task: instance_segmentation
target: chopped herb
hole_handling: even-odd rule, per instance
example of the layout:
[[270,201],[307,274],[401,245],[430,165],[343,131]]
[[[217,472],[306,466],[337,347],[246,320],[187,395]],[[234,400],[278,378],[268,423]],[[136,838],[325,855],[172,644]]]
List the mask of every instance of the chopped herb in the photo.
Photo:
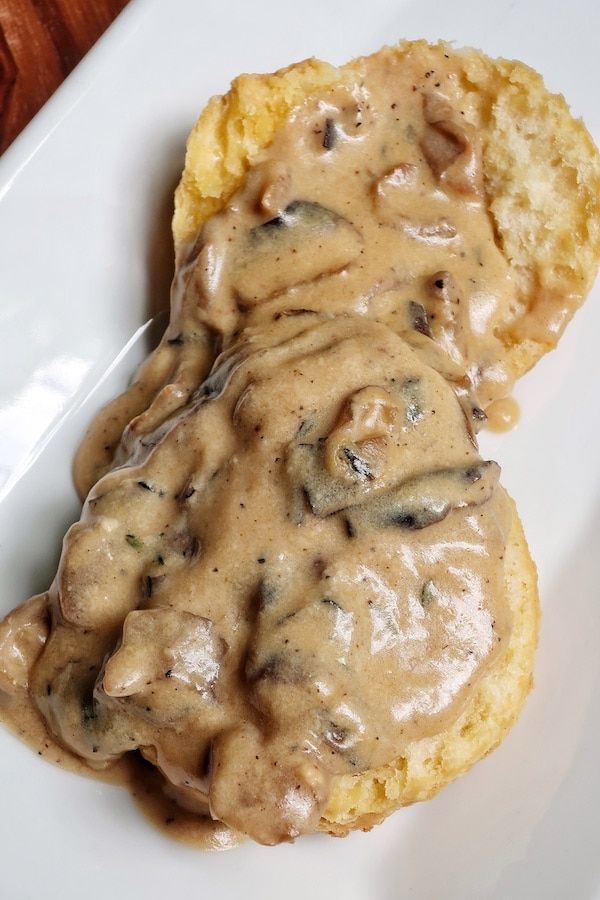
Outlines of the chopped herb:
[[264,557],[261,557],[257,559],[257,563],[262,565],[263,564],[267,561],[266,560]]
[[128,544],[136,550],[140,550],[144,546],[144,542],[137,536],[133,534],[126,534],[125,538]]
[[153,492],[154,492],[155,489],[150,485],[146,482],[140,479],[137,483],[140,487],[148,491]]

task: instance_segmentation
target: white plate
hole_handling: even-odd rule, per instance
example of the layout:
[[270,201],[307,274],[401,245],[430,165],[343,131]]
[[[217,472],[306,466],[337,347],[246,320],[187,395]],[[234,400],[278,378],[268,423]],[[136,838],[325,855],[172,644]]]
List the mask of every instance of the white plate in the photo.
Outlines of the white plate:
[[[313,54],[338,62],[403,37],[447,38],[530,63],[544,73],[549,87],[563,92],[600,142],[599,68],[600,4],[593,0],[557,4],[546,0],[456,0],[442,5],[415,0],[304,0],[295,4],[238,0],[135,0],[4,157],[0,165],[0,481],[0,570],[2,574],[1,612],[49,583],[65,525],[78,514],[69,471],[73,451],[94,408],[124,386],[145,349],[145,333],[112,365],[125,344],[166,299],[171,265],[170,196],[182,160],[184,136],[209,94],[224,90],[237,71],[266,71]],[[0,899],[58,898],[150,900],[170,896],[329,898],[574,898],[600,897],[599,815],[600,671],[600,473],[600,408],[597,391],[600,292],[597,287],[559,346],[518,388],[525,419],[515,434],[483,441],[485,452],[501,458],[506,485],[517,499],[539,569],[544,612],[536,687],[518,724],[499,750],[431,802],[400,812],[369,834],[354,834],[343,842],[315,836],[274,850],[248,844],[227,855],[208,855],[168,841],[138,814],[125,791],[82,779],[45,764],[6,732],[0,733]]]

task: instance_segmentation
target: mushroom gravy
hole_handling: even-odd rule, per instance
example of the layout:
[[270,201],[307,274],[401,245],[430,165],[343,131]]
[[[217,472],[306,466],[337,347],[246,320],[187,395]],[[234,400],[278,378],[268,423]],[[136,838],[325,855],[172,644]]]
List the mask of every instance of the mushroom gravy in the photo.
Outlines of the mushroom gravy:
[[215,819],[208,843],[226,845],[235,838],[224,826],[270,845],[317,829],[333,778],[391,762],[410,741],[442,731],[457,719],[479,678],[497,661],[511,631],[502,564],[511,515],[496,463],[481,460],[474,438],[488,405],[506,395],[512,385],[497,330],[510,319],[514,294],[508,266],[497,245],[486,206],[478,137],[452,102],[455,74],[450,60],[432,72],[417,53],[398,60],[385,55],[366,60],[362,78],[311,98],[295,111],[224,210],[205,222],[194,244],[179,254],[168,332],[130,390],[99,414],[77,454],[75,479],[84,502],[82,518],[66,535],[59,571],[48,593],[29,601],[0,624],[0,686],[12,699],[12,719],[31,703],[61,746],[99,770],[137,749],[162,775],[156,779],[183,809]]

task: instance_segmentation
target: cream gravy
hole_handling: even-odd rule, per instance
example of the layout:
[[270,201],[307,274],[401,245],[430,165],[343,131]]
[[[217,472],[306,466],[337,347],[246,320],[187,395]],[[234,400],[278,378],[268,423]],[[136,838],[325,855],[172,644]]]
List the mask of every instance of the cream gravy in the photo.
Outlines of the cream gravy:
[[32,702],[62,746],[100,771],[135,749],[161,773],[145,784],[169,786],[170,801],[160,795],[158,819],[168,802],[215,819],[207,843],[227,847],[239,831],[270,845],[317,828],[333,778],[392,761],[412,740],[444,730],[457,718],[476,684],[504,648],[511,627],[503,586],[503,555],[511,516],[495,463],[481,461],[474,438],[489,406],[512,387],[496,331],[510,317],[513,289],[507,264],[497,247],[485,202],[478,138],[453,104],[455,73],[450,60],[425,71],[418,53],[399,60],[383,54],[365,62],[363,78],[310,99],[296,110],[226,208],[207,222],[178,264],[168,332],[131,389],[95,421],[76,459],[76,484],[85,502],[81,520],[67,534],[59,570],[49,592],[0,625],[0,679],[18,706]]

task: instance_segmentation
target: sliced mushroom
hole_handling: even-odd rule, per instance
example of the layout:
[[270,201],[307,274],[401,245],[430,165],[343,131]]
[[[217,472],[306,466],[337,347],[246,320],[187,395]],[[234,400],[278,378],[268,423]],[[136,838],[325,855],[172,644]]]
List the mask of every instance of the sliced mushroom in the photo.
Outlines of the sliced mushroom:
[[133,611],[125,620],[121,645],[107,661],[96,694],[98,702],[102,705],[110,702],[135,706],[137,715],[160,725],[172,724],[185,717],[201,715],[206,727],[217,726],[225,713],[214,692],[226,647],[224,642],[216,635],[213,624],[205,618],[183,611],[166,608]]
[[391,378],[388,389],[372,385],[356,390],[343,404],[338,419],[329,435],[314,442],[293,442],[288,449],[286,469],[293,491],[293,521],[300,522],[307,502],[314,516],[325,517],[352,505],[362,503],[371,495],[382,493],[398,483],[407,463],[407,433],[416,428],[427,428],[433,420],[430,394],[420,377]]
[[201,693],[209,692],[219,676],[221,661],[225,651],[225,643],[216,635],[212,621],[188,612],[167,608],[156,608],[130,612],[125,621],[121,646],[106,663],[103,679],[103,691],[111,697],[126,697],[142,691],[152,682],[175,679],[178,684],[187,686]]
[[409,480],[393,490],[366,503],[349,508],[345,513],[350,533],[356,535],[378,528],[395,527],[411,530],[421,529],[444,519],[452,510],[472,506],[478,506],[490,499],[499,479],[500,467],[492,460],[471,466],[434,472]]
[[417,182],[419,170],[415,164],[401,163],[376,180],[373,187],[373,198],[377,209],[383,209],[394,206],[401,202],[407,188],[413,187]]
[[257,631],[258,638],[253,652],[249,655],[246,667],[246,678],[255,685],[262,680],[299,685],[310,680],[315,668],[315,661],[311,659],[308,665],[305,653],[306,646],[321,646],[320,662],[328,667],[347,664],[355,625],[355,615],[345,610],[331,596],[322,596],[282,616],[278,619],[269,608],[260,613]]
[[362,239],[357,229],[345,218],[315,202],[296,200],[288,205],[280,215],[251,230],[246,241],[242,245],[235,260],[234,288],[241,301],[249,304],[266,299],[298,284],[311,281],[323,274],[330,274],[340,271],[355,259],[362,247]]
[[320,768],[301,747],[293,750],[266,739],[255,725],[245,723],[219,735],[212,744],[211,784],[209,796],[211,814],[228,825],[241,830],[260,843],[270,845],[285,841],[292,841],[301,834],[315,830],[327,797],[327,780]]
[[343,405],[336,425],[325,441],[324,450],[324,464],[329,474],[351,483],[371,481],[380,476],[385,466],[388,447],[388,440],[401,418],[401,407],[388,391],[376,386],[367,386],[353,393]]
[[460,120],[445,97],[436,93],[426,93],[423,98],[423,112],[427,127],[421,142],[421,149],[433,173],[440,183],[464,194],[480,195],[483,191],[482,168],[478,144],[473,138],[473,129],[464,120]]
[[[366,495],[380,486],[375,482],[368,462],[350,447],[343,448],[349,478],[342,479],[330,474],[325,463],[325,441],[321,440],[315,444],[295,444],[288,453],[287,470],[295,492],[302,492],[313,514],[320,517],[326,517],[364,499]],[[294,520],[301,521],[300,498],[295,495],[293,504]]]
[[31,675],[30,694],[36,706],[62,745],[97,766],[102,766],[124,752],[135,749],[140,744],[138,723],[129,723],[124,730],[118,712],[96,703],[94,696],[94,687],[105,656],[110,650],[112,638],[95,630],[79,630],[55,621],[44,650]]
[[[421,204],[415,191],[418,185],[418,166],[406,163],[397,166],[374,183],[372,194],[374,209],[380,222],[403,231],[408,237],[431,244],[447,243],[457,238],[457,230],[453,224],[444,218],[423,220],[420,210]],[[416,209],[417,213],[412,212]]]
[[375,485],[368,462],[350,447],[345,448],[346,467],[350,478],[342,480],[329,473],[325,464],[325,442],[321,440],[315,444],[296,444],[289,451],[287,465],[288,474],[295,489],[303,491],[313,514],[323,518],[342,509],[353,503],[360,502]]
[[[140,535],[132,528],[124,532],[113,517],[101,515],[89,524],[82,522],[75,524],[68,533],[69,551],[65,556],[59,571],[58,594],[60,613],[66,622],[80,628],[111,628],[120,624],[127,613],[137,607],[139,600],[139,587],[141,572],[151,549],[144,535]],[[127,567],[115,568],[113,561],[123,553],[124,547],[127,552]],[[151,502],[157,502],[153,494],[145,492]],[[144,498],[139,491],[138,502],[143,502]]]
[[262,167],[263,184],[259,204],[262,212],[275,217],[282,215],[285,209],[290,203],[292,187],[292,173],[288,166],[278,161]]

